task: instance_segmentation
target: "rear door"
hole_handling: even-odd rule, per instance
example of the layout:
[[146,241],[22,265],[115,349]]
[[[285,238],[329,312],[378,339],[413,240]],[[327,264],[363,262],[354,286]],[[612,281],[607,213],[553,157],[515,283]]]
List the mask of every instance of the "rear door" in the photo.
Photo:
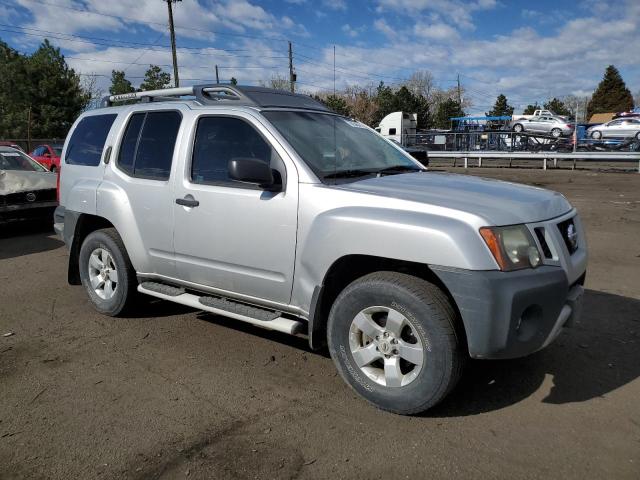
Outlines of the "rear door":
[[[209,287],[223,294],[227,292],[248,299],[261,299],[273,303],[287,305],[290,299],[295,256],[298,198],[297,170],[283,148],[259,119],[245,112],[230,111],[225,114],[201,114],[194,118],[183,172],[176,178],[175,200],[185,199],[198,202],[194,208],[174,203],[175,226],[174,235],[176,264],[179,278],[192,283]],[[270,193],[254,185],[233,181],[228,174],[228,163],[232,158],[256,158],[270,164],[274,174],[282,179],[283,191]]]
[[182,124],[184,106],[180,105],[173,108],[131,111],[125,116],[119,126],[118,142],[113,147],[112,160],[104,172],[104,180],[100,185],[98,203],[98,213],[113,222],[120,233],[138,272],[175,277],[175,263],[173,259],[173,185],[170,181],[179,131]]

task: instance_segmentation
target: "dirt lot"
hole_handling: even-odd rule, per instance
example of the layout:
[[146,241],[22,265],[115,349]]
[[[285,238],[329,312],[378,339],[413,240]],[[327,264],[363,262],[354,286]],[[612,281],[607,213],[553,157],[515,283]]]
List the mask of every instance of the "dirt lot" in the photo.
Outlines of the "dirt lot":
[[591,252],[584,319],[546,350],[524,359],[500,362],[472,361],[459,387],[446,402],[423,417],[401,417],[378,411],[356,397],[339,379],[327,354],[309,352],[306,341],[160,302],[145,302],[131,318],[111,319],[94,313],[81,288],[66,285],[66,250],[50,232],[13,229],[0,235],[0,334],[14,332],[13,336],[0,337],[0,478],[211,478],[452,478],[640,478],[640,183],[640,175],[575,171],[471,169],[470,173],[539,185],[563,192],[580,211],[586,225]]

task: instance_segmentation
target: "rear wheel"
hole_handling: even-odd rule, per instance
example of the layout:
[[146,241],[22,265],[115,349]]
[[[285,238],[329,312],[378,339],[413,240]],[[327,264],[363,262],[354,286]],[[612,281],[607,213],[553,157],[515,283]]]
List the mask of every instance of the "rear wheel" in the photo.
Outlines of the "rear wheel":
[[640,132],[638,132],[637,134],[636,132],[635,138],[638,140],[640,140]]
[[382,409],[401,414],[415,414],[431,408],[444,398],[459,380],[465,356],[460,347],[455,328],[456,315],[446,296],[438,287],[419,278],[395,272],[377,272],[353,281],[337,298],[330,312],[328,327],[328,342],[332,358],[342,378],[363,398]]
[[513,127],[513,131],[519,133],[523,131],[524,130],[522,125],[520,124],[515,124]]
[[80,249],[79,264],[81,281],[95,309],[101,313],[111,316],[116,316],[123,312],[130,304],[134,296],[137,283],[136,276],[121,238],[113,227],[92,232],[86,237]]
[[596,130],[591,133],[591,137],[596,140],[601,139],[602,135],[602,133],[601,132]]
[[552,136],[557,138],[561,136],[562,132],[561,129],[555,128],[551,130],[551,132]]
[[52,173],[56,173],[57,169],[58,168],[54,165],[53,164],[50,168],[50,170]]

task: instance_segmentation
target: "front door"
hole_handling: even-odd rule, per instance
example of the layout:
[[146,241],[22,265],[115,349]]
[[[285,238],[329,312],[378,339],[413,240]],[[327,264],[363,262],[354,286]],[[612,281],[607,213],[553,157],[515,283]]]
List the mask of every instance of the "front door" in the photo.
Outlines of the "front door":
[[[174,204],[175,222],[174,237],[175,257],[178,277],[182,280],[213,288],[223,294],[227,292],[251,299],[265,299],[275,303],[288,304],[291,294],[296,242],[298,196],[297,173],[286,153],[264,126],[247,114],[236,113],[232,115],[203,115],[195,119],[195,136],[187,154],[183,175],[176,178],[175,198],[182,204]],[[255,158],[271,164],[275,176],[282,178],[283,190],[279,192],[268,192],[255,185],[238,182],[228,178],[228,162],[235,158]]]

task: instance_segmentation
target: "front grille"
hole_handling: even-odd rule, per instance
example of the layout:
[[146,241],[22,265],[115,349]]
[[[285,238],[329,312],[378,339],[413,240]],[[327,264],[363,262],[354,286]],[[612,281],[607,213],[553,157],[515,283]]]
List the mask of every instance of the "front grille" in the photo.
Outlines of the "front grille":
[[561,222],[557,225],[564,242],[570,254],[573,254],[578,248],[578,236],[577,229],[574,223],[573,218]]
[[536,227],[534,230],[539,243],[542,249],[544,257],[549,259],[553,257],[553,256],[546,240],[545,235],[545,231],[544,227]]
[[42,190],[38,190],[12,193],[4,196],[4,204],[9,205],[17,205],[56,201],[56,189],[44,189]]

